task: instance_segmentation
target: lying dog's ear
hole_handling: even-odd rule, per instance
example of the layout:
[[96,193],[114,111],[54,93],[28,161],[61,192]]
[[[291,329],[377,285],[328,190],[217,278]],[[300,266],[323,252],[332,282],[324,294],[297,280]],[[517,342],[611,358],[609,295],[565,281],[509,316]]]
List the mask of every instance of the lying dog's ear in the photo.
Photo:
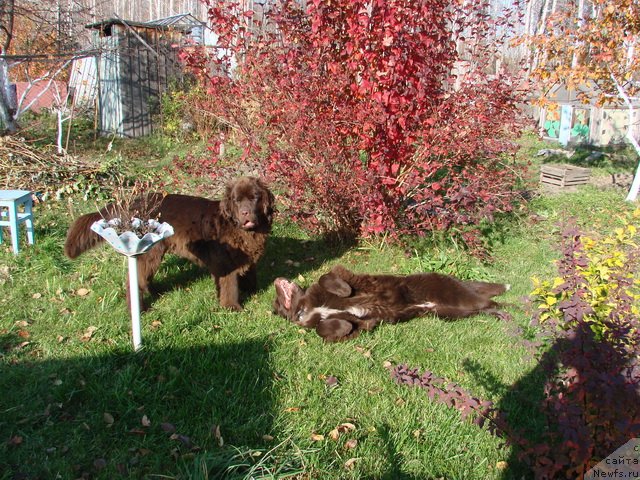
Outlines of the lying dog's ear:
[[337,296],[345,298],[350,296],[352,292],[352,288],[348,283],[331,272],[321,276],[318,283],[326,290],[331,293]]
[[[274,280],[274,284],[276,291],[276,298],[274,304],[274,309],[276,305],[280,305],[284,311],[290,312],[292,305],[292,301],[300,296],[304,294],[304,290],[299,286],[293,282],[281,277],[279,277]],[[283,313],[279,312],[275,312],[278,313]]]

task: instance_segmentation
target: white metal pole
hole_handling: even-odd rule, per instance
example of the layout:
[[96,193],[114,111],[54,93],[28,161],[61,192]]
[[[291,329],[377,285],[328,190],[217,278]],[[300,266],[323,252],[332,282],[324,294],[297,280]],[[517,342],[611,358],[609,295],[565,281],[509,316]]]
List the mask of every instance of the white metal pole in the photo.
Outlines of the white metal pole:
[[129,289],[130,295],[130,306],[132,326],[133,346],[136,351],[141,348],[141,337],[140,314],[139,285],[138,281],[137,260],[137,256],[127,256],[128,260]]

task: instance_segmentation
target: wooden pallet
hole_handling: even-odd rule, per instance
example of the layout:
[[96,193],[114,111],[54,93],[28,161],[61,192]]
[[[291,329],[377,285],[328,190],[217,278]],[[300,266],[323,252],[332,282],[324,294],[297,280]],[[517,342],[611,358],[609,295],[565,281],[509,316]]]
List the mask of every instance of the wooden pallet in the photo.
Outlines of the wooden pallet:
[[587,184],[589,180],[591,172],[589,168],[577,167],[572,165],[560,164],[546,164],[541,166],[540,178],[540,182],[544,184],[562,187],[567,187]]

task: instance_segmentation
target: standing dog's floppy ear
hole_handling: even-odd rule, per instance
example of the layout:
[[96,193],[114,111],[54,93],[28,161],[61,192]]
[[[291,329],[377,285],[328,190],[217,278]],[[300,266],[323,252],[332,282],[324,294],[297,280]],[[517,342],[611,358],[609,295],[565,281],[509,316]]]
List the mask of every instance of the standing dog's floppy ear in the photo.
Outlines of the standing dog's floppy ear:
[[275,197],[271,191],[266,187],[262,181],[258,179],[257,184],[261,186],[263,191],[267,193],[267,198],[261,198],[262,204],[263,212],[270,222],[272,220],[274,212],[275,201]]
[[332,272],[330,272],[321,276],[318,282],[322,287],[330,293],[343,298],[349,297],[352,293],[352,287],[345,281],[337,276]]
[[231,210],[234,208],[233,192],[233,181],[226,184],[224,196],[220,202],[220,209],[223,216],[228,219],[232,219],[234,216],[234,212]]

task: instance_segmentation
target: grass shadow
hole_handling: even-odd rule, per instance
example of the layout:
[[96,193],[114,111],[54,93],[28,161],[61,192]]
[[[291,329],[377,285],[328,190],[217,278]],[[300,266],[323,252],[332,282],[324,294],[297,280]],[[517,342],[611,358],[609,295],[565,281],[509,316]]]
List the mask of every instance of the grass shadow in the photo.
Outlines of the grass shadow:
[[[477,383],[481,385],[495,397],[501,397],[499,403],[496,407],[498,414],[497,425],[507,425],[510,432],[518,432],[519,435],[523,435],[527,442],[534,444],[540,443],[548,421],[541,408],[544,401],[544,389],[548,376],[544,367],[539,363],[526,375],[513,385],[506,384],[496,377],[489,368],[477,362],[468,359],[463,362],[464,371],[470,374]],[[501,477],[505,480],[531,478],[532,473],[529,467],[518,457],[519,449],[514,446],[514,452],[506,462],[507,466]]]
[[[375,479],[384,480],[418,480],[418,477],[407,473],[403,470],[401,460],[399,462],[400,454],[391,434],[391,428],[385,424],[378,429],[380,437],[384,443],[387,452],[388,466],[386,471],[375,477]],[[375,480],[372,476],[369,480]]]
[[317,269],[325,263],[344,255],[354,245],[346,243],[336,243],[327,241],[321,238],[309,240],[304,240],[283,236],[272,236],[269,240],[265,256],[260,261],[258,267],[258,286],[259,290],[270,288],[276,278],[281,277],[294,278],[299,275],[303,275]]
[[144,478],[148,476],[177,474],[185,463],[206,452],[233,455],[235,451],[225,445],[242,445],[257,449],[264,444],[263,435],[271,432],[275,405],[271,396],[273,373],[267,357],[268,340],[256,340],[220,345],[205,345],[182,348],[147,349],[140,352],[120,351],[107,354],[41,361],[34,359],[12,364],[0,363],[0,439],[0,479],[93,478]]
[[507,480],[526,478],[582,478],[589,468],[638,435],[640,428],[640,413],[637,408],[640,403],[640,392],[637,388],[640,374],[635,363],[605,341],[595,339],[592,329],[586,324],[557,339],[545,350],[535,368],[511,386],[503,384],[485,368],[475,363],[466,362],[465,369],[472,374],[475,380],[501,399],[497,406],[495,423],[514,446],[501,478]]
[[5,353],[15,348],[19,348],[19,345],[27,341],[20,336],[19,332],[4,331],[0,331],[0,361]]

